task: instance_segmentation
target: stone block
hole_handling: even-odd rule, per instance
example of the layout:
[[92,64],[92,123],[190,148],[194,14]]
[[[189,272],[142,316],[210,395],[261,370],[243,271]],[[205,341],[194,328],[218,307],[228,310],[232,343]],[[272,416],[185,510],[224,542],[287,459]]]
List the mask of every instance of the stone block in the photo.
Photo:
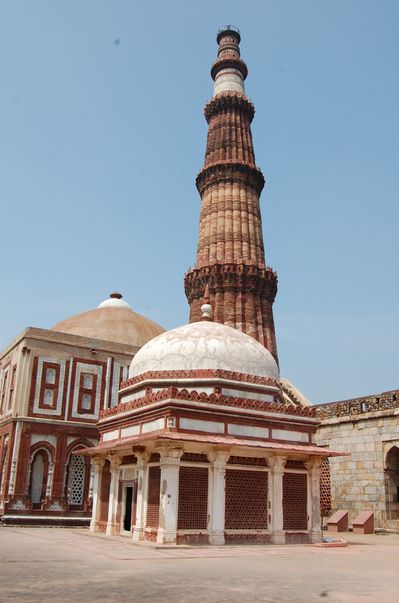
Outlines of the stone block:
[[353,522],[353,532],[360,534],[367,534],[374,533],[374,513],[371,511],[361,511],[358,515]]
[[348,530],[348,510],[340,510],[335,513],[329,518],[327,523],[328,527],[328,531],[333,531],[340,532]]

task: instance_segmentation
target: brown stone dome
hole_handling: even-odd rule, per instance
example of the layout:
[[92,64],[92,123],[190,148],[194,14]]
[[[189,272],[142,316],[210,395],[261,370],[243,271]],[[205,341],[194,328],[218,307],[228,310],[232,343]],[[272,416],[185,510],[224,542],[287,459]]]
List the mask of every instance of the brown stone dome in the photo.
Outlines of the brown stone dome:
[[112,293],[110,298],[101,303],[97,308],[74,315],[56,324],[51,330],[97,339],[138,347],[142,346],[153,338],[163,333],[165,329],[151,320],[133,311],[127,302],[121,299],[122,295],[118,293]]

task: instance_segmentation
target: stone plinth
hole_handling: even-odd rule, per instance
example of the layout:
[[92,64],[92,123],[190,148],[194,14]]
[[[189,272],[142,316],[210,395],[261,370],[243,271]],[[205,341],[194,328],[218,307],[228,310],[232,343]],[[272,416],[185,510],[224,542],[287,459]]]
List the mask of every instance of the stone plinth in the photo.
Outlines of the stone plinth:
[[374,513],[370,511],[362,511],[358,515],[353,522],[353,532],[359,534],[369,534],[374,533]]
[[344,510],[339,510],[330,517],[328,521],[328,531],[340,532],[344,532],[348,531],[348,511]]

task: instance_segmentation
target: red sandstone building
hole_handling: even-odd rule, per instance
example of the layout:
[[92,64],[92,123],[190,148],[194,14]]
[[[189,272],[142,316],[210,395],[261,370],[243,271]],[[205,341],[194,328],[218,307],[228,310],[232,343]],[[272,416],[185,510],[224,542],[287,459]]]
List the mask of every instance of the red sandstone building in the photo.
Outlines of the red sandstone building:
[[5,522],[41,522],[88,523],[92,505],[92,470],[88,458],[71,453],[98,443],[97,423],[100,411],[117,404],[117,394],[120,384],[127,376],[132,357],[143,344],[164,330],[158,325],[134,312],[119,294],[114,294],[95,309],[64,320],[51,329],[26,328],[0,355],[0,515]]

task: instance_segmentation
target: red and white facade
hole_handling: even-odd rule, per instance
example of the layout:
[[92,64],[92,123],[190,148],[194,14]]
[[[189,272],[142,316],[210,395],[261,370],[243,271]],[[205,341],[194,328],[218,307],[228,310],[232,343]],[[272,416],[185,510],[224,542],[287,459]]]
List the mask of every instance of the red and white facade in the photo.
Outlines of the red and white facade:
[[[142,344],[151,337],[138,333],[137,316],[119,297],[105,301],[106,306],[72,318],[75,326],[71,328],[68,320],[61,323],[66,332],[55,329],[48,330],[29,327],[0,354],[0,519],[9,523],[88,523],[92,507],[93,468],[88,457],[78,454],[80,450],[97,444],[99,438],[97,423],[101,411],[116,404],[121,382],[126,379],[130,362],[140,346],[118,341],[118,329],[124,332],[130,326],[132,342],[139,340]],[[164,330],[140,316],[146,328],[153,329],[153,336]],[[102,334],[106,339],[91,336],[96,332]],[[76,330],[86,335],[75,334]]]

